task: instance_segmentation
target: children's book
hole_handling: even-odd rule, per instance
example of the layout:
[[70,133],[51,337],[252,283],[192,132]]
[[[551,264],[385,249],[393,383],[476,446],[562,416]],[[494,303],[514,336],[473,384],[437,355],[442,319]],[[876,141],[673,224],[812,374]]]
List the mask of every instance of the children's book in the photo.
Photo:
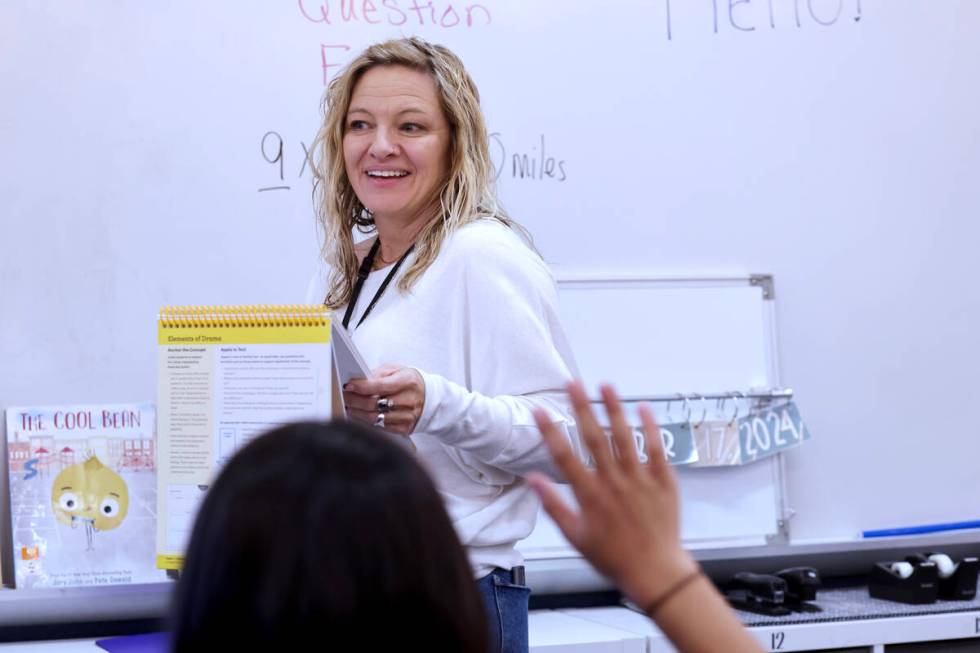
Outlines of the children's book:
[[161,582],[167,578],[155,565],[156,504],[155,411],[151,403],[7,407],[6,425],[16,588],[47,588]]

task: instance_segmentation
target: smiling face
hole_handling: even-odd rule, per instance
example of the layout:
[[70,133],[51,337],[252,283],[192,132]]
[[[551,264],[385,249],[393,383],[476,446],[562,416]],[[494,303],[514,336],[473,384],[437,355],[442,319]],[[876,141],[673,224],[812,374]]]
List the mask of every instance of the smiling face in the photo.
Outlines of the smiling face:
[[111,530],[118,527],[125,517],[128,509],[128,490],[124,480],[116,473],[102,464],[97,457],[93,456],[83,462],[67,467],[56,476],[52,486],[52,508],[58,521],[71,526],[89,522],[99,531]]
[[346,173],[357,196],[379,224],[406,226],[433,217],[439,193],[447,178],[450,165],[451,130],[441,108],[435,83],[430,75],[403,66],[392,65],[372,67],[362,75],[354,88],[345,122],[343,142]]

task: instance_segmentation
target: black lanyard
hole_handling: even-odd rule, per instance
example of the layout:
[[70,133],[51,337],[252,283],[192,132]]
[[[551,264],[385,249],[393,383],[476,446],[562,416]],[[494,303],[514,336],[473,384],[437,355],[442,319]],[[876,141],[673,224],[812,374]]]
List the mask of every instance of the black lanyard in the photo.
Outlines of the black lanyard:
[[[355,307],[365,281],[369,275],[373,266],[374,259],[380,247],[380,239],[378,237],[367,255],[363,260],[359,268],[355,285],[343,319],[343,326],[347,328],[352,314]],[[414,242],[398,260],[390,271],[360,318],[355,328],[359,327],[375,306],[402,264],[414,247]]]

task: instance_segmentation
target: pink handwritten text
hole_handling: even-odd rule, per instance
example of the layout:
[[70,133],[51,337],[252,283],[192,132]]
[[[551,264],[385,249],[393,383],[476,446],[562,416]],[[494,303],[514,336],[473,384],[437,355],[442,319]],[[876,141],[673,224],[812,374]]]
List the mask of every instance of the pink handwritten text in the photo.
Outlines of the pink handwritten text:
[[450,3],[441,3],[431,0],[380,0],[380,7],[372,0],[298,0],[298,8],[304,18],[310,22],[330,25],[362,21],[369,24],[381,24],[395,26],[452,28],[459,27],[469,28],[489,25],[492,21],[491,12],[484,5],[473,3],[457,6]]

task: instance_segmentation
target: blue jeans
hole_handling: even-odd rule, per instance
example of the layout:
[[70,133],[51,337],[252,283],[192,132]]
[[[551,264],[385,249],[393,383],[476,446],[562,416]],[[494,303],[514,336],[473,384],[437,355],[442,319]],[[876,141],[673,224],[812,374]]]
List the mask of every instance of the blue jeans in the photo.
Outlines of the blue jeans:
[[530,588],[523,585],[517,585],[512,582],[511,571],[498,568],[477,581],[478,589],[486,607],[490,638],[488,652],[493,653],[528,653],[529,648],[528,637],[528,603]]

